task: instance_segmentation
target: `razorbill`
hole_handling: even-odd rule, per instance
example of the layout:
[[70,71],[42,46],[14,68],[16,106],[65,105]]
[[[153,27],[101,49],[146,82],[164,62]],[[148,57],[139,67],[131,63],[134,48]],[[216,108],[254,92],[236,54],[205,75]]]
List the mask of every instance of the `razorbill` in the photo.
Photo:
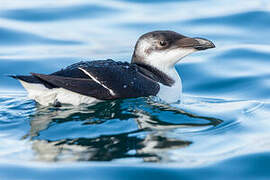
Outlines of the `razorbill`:
[[29,76],[17,75],[12,77],[19,80],[28,93],[30,98],[42,105],[46,106],[52,104],[54,105],[69,104],[77,105],[86,103],[87,104],[102,100],[109,100],[121,98],[131,98],[151,96],[156,96],[169,103],[180,100],[182,92],[182,85],[181,80],[174,66],[179,61],[184,57],[196,51],[212,48],[216,46],[210,41],[203,38],[191,38],[172,31],[153,31],[145,34],[140,37],[136,43],[132,58],[131,63],[125,62],[116,62],[112,60],[105,60],[81,62],[71,65],[66,68],[48,75],[35,73]]

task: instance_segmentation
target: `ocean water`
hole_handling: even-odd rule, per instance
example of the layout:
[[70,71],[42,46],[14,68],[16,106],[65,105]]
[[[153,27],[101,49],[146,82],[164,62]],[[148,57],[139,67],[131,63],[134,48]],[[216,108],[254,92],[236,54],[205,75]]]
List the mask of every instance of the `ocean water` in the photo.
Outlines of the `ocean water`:
[[[1,0],[0,15],[0,179],[154,179],[270,179],[270,21],[270,0],[217,0],[172,0],[168,1],[156,0],[81,0],[59,1],[44,0],[10,1]],[[17,81],[7,77],[7,74],[50,73],[81,60],[113,59],[119,61],[130,61],[135,42],[140,35],[152,30],[173,30],[191,37],[203,37],[215,42],[217,48],[195,53],[185,58],[176,66],[183,82],[183,101],[175,104],[158,103],[154,98],[142,98],[108,101],[89,106],[83,105],[78,107],[66,106],[59,108],[40,106],[28,98],[26,93]]]

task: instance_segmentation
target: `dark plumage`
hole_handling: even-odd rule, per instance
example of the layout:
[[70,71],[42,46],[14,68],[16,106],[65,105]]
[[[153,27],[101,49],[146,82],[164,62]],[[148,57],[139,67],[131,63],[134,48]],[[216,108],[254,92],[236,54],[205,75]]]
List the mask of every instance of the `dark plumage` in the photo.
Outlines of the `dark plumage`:
[[[165,80],[160,80],[164,74],[159,74],[152,69],[140,66],[135,64],[131,64],[126,62],[116,62],[112,60],[100,60],[98,61],[81,62],[71,65],[66,68],[48,75],[40,74],[36,73],[32,73],[32,76],[12,76],[15,78],[31,83],[40,83],[45,85],[49,88],[62,88],[88,96],[94,97],[98,99],[105,100],[121,98],[134,97],[140,97],[145,96],[156,95],[159,89],[158,81],[167,81]],[[115,93],[115,95],[110,94],[110,92],[101,85],[93,80],[82,71],[79,68],[83,69],[90,73],[96,79]]]
[[[154,31],[142,35],[137,42],[133,54],[131,63],[123,62],[116,62],[110,59],[97,61],[81,62],[71,65],[66,68],[48,75],[36,73],[30,73],[33,75],[27,76],[10,76],[18,79],[31,95],[30,97],[44,105],[53,104],[61,105],[58,99],[62,100],[65,103],[77,104],[91,101],[90,99],[94,98],[100,100],[108,100],[122,98],[129,98],[150,96],[154,96],[160,93],[160,97],[169,101],[177,101],[181,96],[181,88],[182,90],[181,80],[174,68],[175,63],[185,56],[198,50],[202,50],[215,47],[211,41],[201,38],[190,38],[172,31]],[[69,101],[70,95],[74,95],[74,103]],[[62,95],[66,93],[69,95]]]

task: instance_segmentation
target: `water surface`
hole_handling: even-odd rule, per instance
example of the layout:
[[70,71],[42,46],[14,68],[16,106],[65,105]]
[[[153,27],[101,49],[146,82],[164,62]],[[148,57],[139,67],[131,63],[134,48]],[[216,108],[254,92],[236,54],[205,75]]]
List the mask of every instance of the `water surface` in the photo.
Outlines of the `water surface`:
[[[15,1],[2,1],[0,9],[0,172],[0,179],[41,179],[52,177],[70,179],[74,177],[100,179],[137,179],[188,178],[192,179],[205,178],[209,179],[250,178],[265,179],[269,177],[270,153],[270,124],[269,120],[270,110],[270,70],[270,48],[269,37],[270,3],[266,0],[215,1],[211,0],[194,1],[149,1],[131,0],[87,1],[82,0],[68,1]],[[204,37],[214,41],[216,49],[196,53],[187,57],[177,65],[177,69],[182,78],[184,95],[182,102],[171,104],[162,103],[153,98],[142,98],[108,101],[92,105],[83,105],[78,107],[66,106],[59,108],[40,106],[28,98],[25,92],[17,81],[7,78],[6,74],[50,73],[81,60],[112,59],[120,61],[130,61],[134,45],[139,35],[154,30],[173,30],[191,37]]]

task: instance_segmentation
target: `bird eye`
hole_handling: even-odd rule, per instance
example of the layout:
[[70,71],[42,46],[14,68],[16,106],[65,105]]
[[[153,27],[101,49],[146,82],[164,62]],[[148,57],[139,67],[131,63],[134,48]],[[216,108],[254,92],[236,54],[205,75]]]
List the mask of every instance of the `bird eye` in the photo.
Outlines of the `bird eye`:
[[160,45],[162,46],[166,46],[167,44],[167,42],[165,41],[160,41]]

